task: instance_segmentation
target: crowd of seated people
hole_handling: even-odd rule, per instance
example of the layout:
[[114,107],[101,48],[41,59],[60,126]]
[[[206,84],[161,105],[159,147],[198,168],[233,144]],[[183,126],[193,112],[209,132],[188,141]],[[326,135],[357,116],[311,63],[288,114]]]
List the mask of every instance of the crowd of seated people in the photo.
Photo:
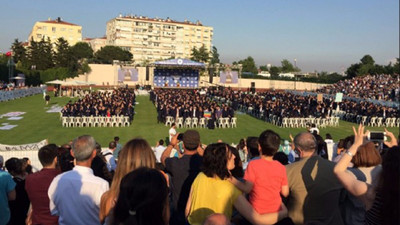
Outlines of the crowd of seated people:
[[364,99],[372,99],[388,101],[398,101],[400,94],[400,89],[399,85],[400,79],[400,74],[393,75],[381,74],[379,75],[369,75],[343,80],[331,85],[326,86],[317,90],[317,92],[327,94],[335,94],[340,92],[348,97],[352,97]]
[[157,108],[158,116],[158,122],[165,123],[166,117],[170,116],[176,119],[176,118],[181,117],[185,120],[187,118],[201,118],[205,117],[216,121],[220,118],[230,118],[234,117],[234,111],[232,107],[228,104],[220,104],[212,99],[210,96],[205,94],[198,90],[191,90],[183,89],[179,90],[175,89],[157,89],[152,92],[150,96],[152,101],[154,102]]
[[226,87],[224,90],[213,89],[208,91],[213,100],[216,96],[220,99],[231,102],[232,107],[240,109],[246,112],[250,112],[250,114],[268,121],[271,115],[276,116],[280,122],[284,118],[308,117],[323,118],[331,117],[337,109],[339,103],[339,111],[340,110],[345,112],[349,116],[341,118],[358,124],[361,116],[367,116],[367,124],[371,117],[376,117],[389,118],[398,117],[398,109],[391,107],[379,105],[366,101],[357,102],[349,100],[344,100],[340,103],[335,102],[333,98],[325,98],[321,101],[318,101],[317,96],[306,96],[296,95],[292,93],[281,91],[273,91],[257,92],[257,94],[253,94],[241,91],[235,91]]
[[74,102],[70,101],[67,105],[64,106],[61,112],[64,117],[72,117],[93,116],[95,117],[100,116],[104,117],[119,116],[128,116],[132,120],[134,116],[135,94],[133,89],[120,88],[112,91],[112,93],[108,92],[93,92],[78,100]]
[[[39,149],[38,156],[43,169],[33,174],[25,160],[10,157],[6,162],[0,155],[0,168],[4,165],[7,171],[0,169],[0,181],[5,186],[0,191],[6,197],[1,204],[0,219],[1,224],[57,224],[154,224],[158,225],[173,224],[315,224],[397,224],[399,220],[399,201],[392,201],[399,198],[400,149],[396,137],[386,129],[388,140],[379,145],[364,139],[366,132],[361,124],[358,129],[354,128],[354,135],[333,151],[342,151],[335,156],[328,156],[333,143],[329,134],[325,140],[315,131],[300,132],[288,143],[272,130],[263,131],[258,137],[250,137],[240,142],[236,147],[225,144],[222,140],[206,145],[202,144],[200,134],[194,130],[186,130],[181,140],[175,135],[167,147],[163,150],[159,161],[148,143],[145,139],[134,138],[122,146],[114,139],[105,151],[90,135],[81,136],[70,142],[61,146],[50,144]],[[112,161],[116,163],[112,170],[108,165]]]

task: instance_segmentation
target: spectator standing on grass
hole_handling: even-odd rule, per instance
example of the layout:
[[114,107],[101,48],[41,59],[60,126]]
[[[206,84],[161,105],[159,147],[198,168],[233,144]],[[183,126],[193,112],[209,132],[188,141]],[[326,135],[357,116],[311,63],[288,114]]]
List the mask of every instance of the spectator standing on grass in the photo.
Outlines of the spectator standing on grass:
[[179,134],[175,135],[161,157],[161,161],[165,167],[167,172],[170,174],[171,178],[172,204],[171,217],[170,223],[175,225],[186,224],[185,217],[185,209],[191,186],[194,180],[200,171],[200,167],[202,163],[200,136],[198,132],[194,130],[187,130],[183,135],[183,156],[180,158],[175,157],[169,158],[172,150],[178,143],[177,138]]
[[324,159],[317,155],[317,142],[313,134],[308,132],[304,132],[297,135],[294,139],[295,148],[300,152],[300,161],[287,165],[286,168],[289,186],[289,195],[287,204],[288,210],[288,216],[292,219],[295,224],[315,224],[338,225],[344,224],[340,213],[339,202],[343,188],[333,173],[334,163]]
[[27,193],[25,189],[25,180],[27,173],[23,169],[23,160],[16,158],[11,158],[6,161],[5,165],[10,174],[13,176],[13,179],[16,184],[15,188],[16,192],[16,199],[9,202],[10,212],[11,210],[11,216],[10,220],[8,224],[11,225],[15,225],[24,224],[26,219],[29,207],[30,202]]
[[157,146],[154,148],[154,152],[156,159],[156,161],[157,163],[161,163],[161,156],[162,154],[166,148],[164,145],[164,141],[161,139],[157,142]]
[[110,172],[115,171],[116,167],[116,163],[115,159],[113,155],[114,150],[115,151],[117,144],[116,146],[116,142],[113,141],[109,143],[109,145],[108,149],[102,150],[102,154],[106,160],[108,169]]
[[58,147],[54,144],[49,144],[39,149],[38,156],[39,160],[43,167],[40,171],[29,175],[26,179],[25,186],[26,191],[31,202],[30,212],[29,212],[27,220],[27,224],[45,224],[43,225],[52,224],[58,224],[58,216],[52,216],[50,212],[49,205],[48,189],[52,181],[60,172],[60,171],[56,169],[57,163],[57,155]]
[[50,208],[52,215],[59,215],[59,225],[67,224],[82,225],[96,225],[100,224],[99,217],[99,210],[101,195],[108,190],[109,186],[108,182],[103,179],[93,175],[93,171],[90,167],[94,157],[96,156],[96,142],[94,138],[88,135],[84,135],[75,139],[72,145],[72,155],[75,159],[76,165],[72,170],[59,175],[53,179],[48,191],[48,195],[50,200]]
[[117,162],[119,154],[119,153],[121,150],[123,146],[119,143],[120,138],[117,135],[115,138],[114,136],[114,141],[116,144],[116,148],[113,153],[114,158]]
[[174,123],[172,123],[171,128],[169,130],[169,141],[171,142],[172,137],[176,135],[176,124]]
[[6,225],[10,219],[10,214],[9,201],[13,201],[16,197],[16,193],[15,188],[16,184],[9,173],[3,170],[2,171],[4,158],[0,154],[0,225]]

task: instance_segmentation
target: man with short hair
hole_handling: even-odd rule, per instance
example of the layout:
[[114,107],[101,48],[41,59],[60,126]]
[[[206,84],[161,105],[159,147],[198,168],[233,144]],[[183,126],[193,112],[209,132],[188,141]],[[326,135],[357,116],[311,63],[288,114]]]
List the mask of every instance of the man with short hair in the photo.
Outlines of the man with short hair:
[[50,200],[47,193],[50,185],[52,181],[60,172],[56,169],[57,161],[57,153],[58,149],[57,145],[53,144],[49,144],[39,149],[38,156],[39,160],[43,167],[43,169],[38,172],[29,175],[26,179],[25,184],[25,188],[31,203],[30,211],[28,216],[28,220],[33,224],[58,224],[58,216],[52,216],[50,212],[49,205]]
[[312,133],[304,132],[297,135],[294,139],[295,148],[300,152],[300,161],[287,165],[286,167],[290,193],[287,201],[288,215],[295,224],[314,224],[341,225],[343,222],[340,212],[339,203],[340,196],[343,189],[333,172],[335,164],[327,160],[322,158],[316,154],[317,142]]
[[166,147],[164,146],[164,142],[161,138],[157,143],[157,145],[154,149],[154,153],[156,158],[156,161],[157,163],[161,163],[161,156],[164,151],[165,151]]
[[113,155],[113,153],[117,147],[116,142],[112,141],[109,144],[109,145],[108,149],[102,150],[102,154],[106,160],[107,162],[107,167],[110,172],[113,171],[115,171],[116,168],[116,164],[115,159]]
[[50,210],[53,215],[59,215],[59,225],[67,224],[82,225],[96,225],[100,224],[99,217],[99,209],[101,197],[109,188],[108,182],[101,178],[94,176],[91,168],[90,167],[93,159],[96,155],[96,142],[92,136],[84,135],[75,139],[72,145],[71,155],[75,158],[76,165],[72,170],[59,175],[54,178],[49,188],[48,194],[50,201]]
[[16,193],[15,188],[16,184],[13,180],[11,175],[7,172],[2,170],[4,161],[4,157],[0,156],[0,225],[5,225],[9,222],[11,213],[9,208],[8,201],[12,201],[16,199]]
[[167,172],[171,175],[172,205],[172,213],[170,223],[175,225],[186,224],[185,219],[185,213],[184,215],[187,200],[189,196],[191,186],[194,180],[200,171],[200,167],[202,164],[202,156],[199,154],[201,150],[200,136],[198,132],[194,130],[187,130],[183,135],[183,156],[179,158],[175,157],[169,158],[172,150],[178,143],[177,136],[178,138],[179,133],[174,136],[166,149],[161,156],[161,162],[165,167]]

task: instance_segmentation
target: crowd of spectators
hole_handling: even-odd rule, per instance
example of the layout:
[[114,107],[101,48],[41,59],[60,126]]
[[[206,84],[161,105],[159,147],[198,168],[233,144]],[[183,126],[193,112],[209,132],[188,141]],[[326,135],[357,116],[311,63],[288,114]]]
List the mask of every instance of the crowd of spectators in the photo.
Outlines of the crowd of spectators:
[[[187,130],[181,139],[174,135],[167,147],[160,148],[164,142],[159,142],[153,150],[145,139],[134,138],[121,147],[118,136],[104,150],[91,136],[85,135],[61,146],[50,144],[41,148],[38,153],[43,169],[33,173],[28,160],[10,158],[5,163],[6,171],[0,170],[1,195],[6,197],[0,199],[0,224],[96,224],[153,224],[157,225],[174,224],[330,224],[395,224],[399,222],[399,201],[392,201],[399,198],[400,149],[396,137],[390,132],[386,131],[389,141],[378,143],[367,141],[365,128],[361,124],[353,134],[335,145],[330,134],[324,139],[312,130],[299,133],[289,142],[282,140],[278,134],[270,130],[263,131],[259,137],[249,137],[245,140],[241,140],[237,146],[231,146],[220,141],[206,145],[202,144],[200,134],[194,130]],[[0,155],[0,167],[3,168],[3,160]]]
[[136,97],[133,89],[121,88],[113,90],[112,92],[104,91],[106,92],[93,92],[74,102],[70,101],[67,105],[65,105],[61,111],[62,115],[68,117],[95,116],[111,117],[112,116],[128,116],[132,120],[134,116],[134,112],[135,100]]
[[317,92],[327,94],[335,94],[340,92],[344,94],[345,96],[350,97],[365,99],[369,99],[389,101],[398,101],[400,96],[400,88],[399,86],[400,78],[399,74],[392,75],[382,74],[379,75],[369,75],[357,77],[350,79],[343,80],[331,85],[329,85],[317,90]]
[[158,89],[151,92],[150,97],[154,104],[156,105],[158,114],[158,122],[165,123],[166,117],[170,116],[174,118],[183,117],[184,120],[189,117],[192,118],[198,118],[207,117],[213,120],[217,120],[222,117],[226,118],[230,118],[234,117],[234,109],[228,104],[224,103],[220,104],[212,99],[211,97],[204,92],[199,90],[177,89]]

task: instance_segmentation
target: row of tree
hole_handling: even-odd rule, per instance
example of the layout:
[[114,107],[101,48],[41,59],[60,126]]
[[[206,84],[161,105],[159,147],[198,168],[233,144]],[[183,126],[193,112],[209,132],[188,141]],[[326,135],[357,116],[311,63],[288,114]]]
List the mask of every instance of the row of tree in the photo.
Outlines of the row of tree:
[[358,76],[362,76],[370,74],[391,74],[400,73],[400,69],[399,64],[400,58],[396,58],[396,62],[394,64],[390,61],[388,65],[383,65],[375,64],[375,61],[372,56],[368,55],[365,55],[365,56],[361,58],[359,63],[352,64],[346,71],[348,79],[349,78],[350,78]]
[[34,84],[43,83],[50,80],[70,78],[90,71],[89,63],[111,64],[113,60],[128,61],[132,60],[132,55],[130,52],[115,46],[106,46],[94,53],[89,44],[80,41],[71,47],[64,38],[60,38],[53,44],[51,43],[49,38],[43,38],[39,41],[31,40],[28,47],[23,46],[23,43],[16,39],[12,45],[13,57],[14,62],[16,65],[16,73],[24,73],[28,84]]

